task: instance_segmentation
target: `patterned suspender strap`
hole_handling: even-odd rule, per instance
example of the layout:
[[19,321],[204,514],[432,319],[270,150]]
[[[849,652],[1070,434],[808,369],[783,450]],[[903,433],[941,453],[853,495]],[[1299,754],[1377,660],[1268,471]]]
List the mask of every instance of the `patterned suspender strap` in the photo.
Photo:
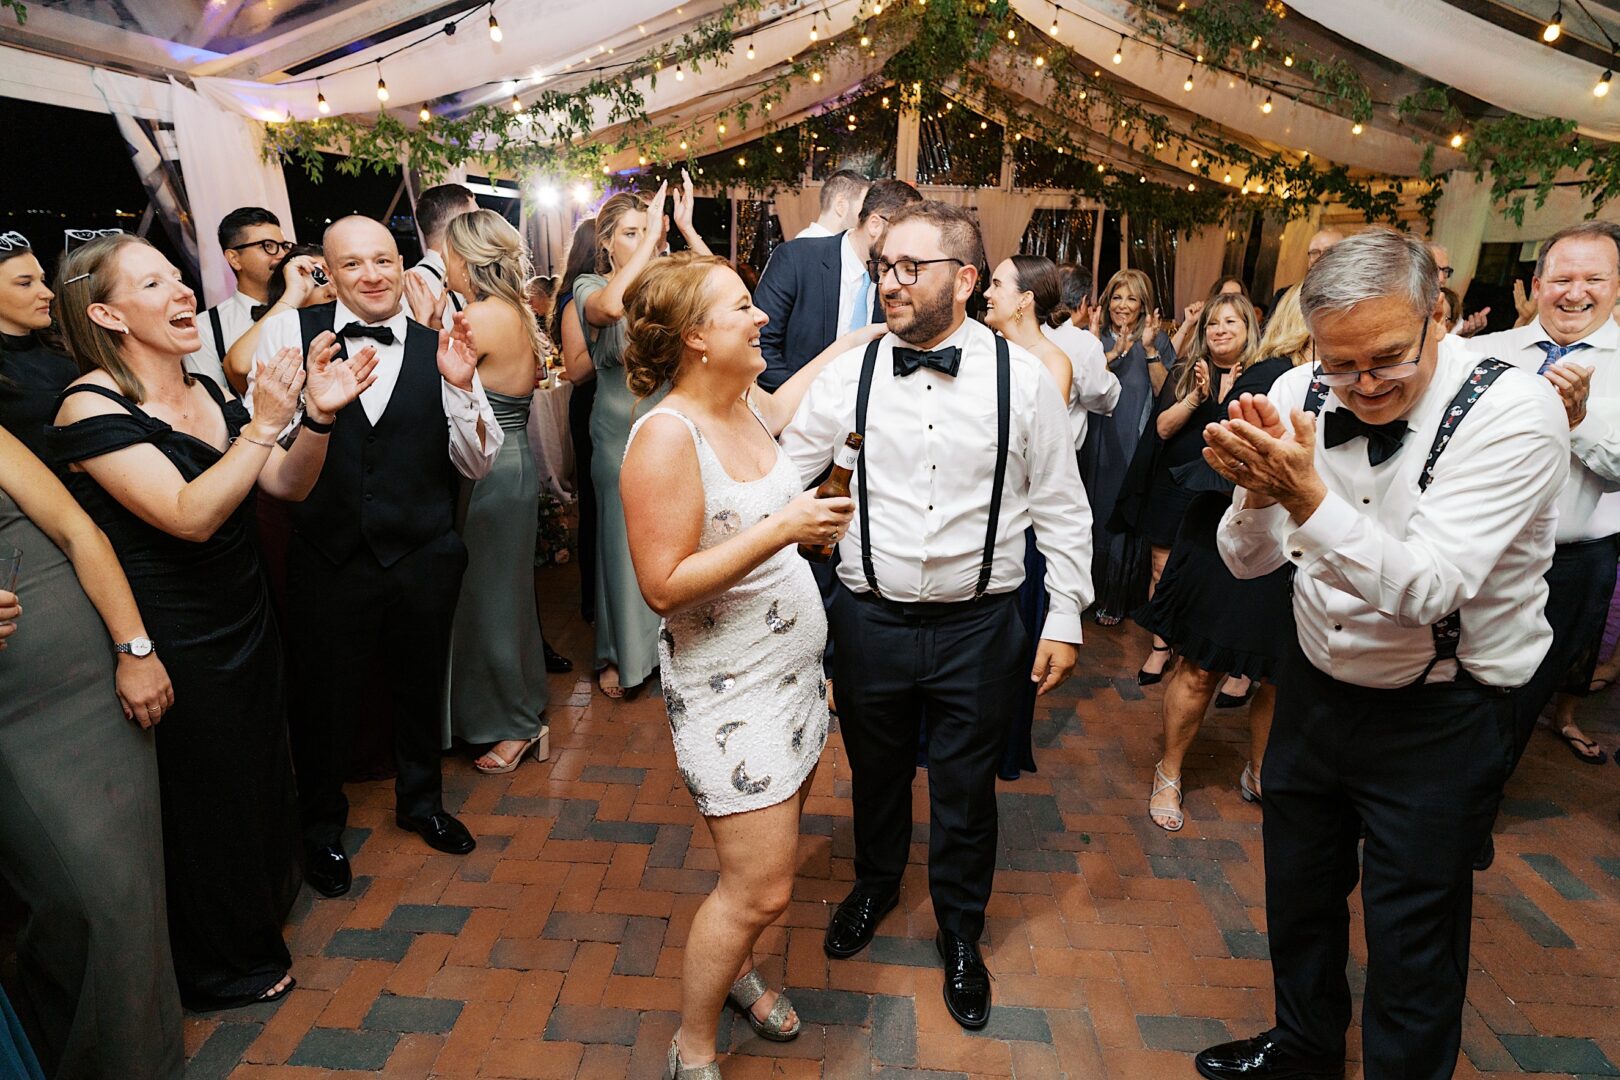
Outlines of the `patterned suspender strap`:
[[1314,416],[1319,415],[1326,401],[1328,389],[1319,379],[1313,378],[1308,387],[1302,410]]
[[[1430,484],[1438,460],[1463,420],[1486,391],[1511,365],[1493,357],[1478,362],[1449,405],[1437,431],[1418,482],[1420,492],[1425,491]],[[1436,655],[1420,680],[1426,679],[1429,672],[1439,661],[1456,659],[1461,635],[1460,611],[1453,611],[1431,627]]]
[[218,357],[223,364],[227,351],[224,339],[221,316],[217,307],[208,310],[209,319]]
[[[870,590],[874,596],[881,596],[876,579],[871,544],[871,534],[869,522],[869,503],[866,464],[867,454],[863,453],[857,457],[858,495],[858,511],[861,535],[861,550],[862,568]],[[868,401],[881,339],[870,341],[865,351],[859,379],[855,421],[855,432],[865,438]]]
[[974,596],[976,600],[984,596],[990,583],[1005,479],[1006,464],[1010,441],[1010,353],[1006,339],[996,334],[997,393],[998,401],[998,437],[996,469],[993,481],[982,564]]

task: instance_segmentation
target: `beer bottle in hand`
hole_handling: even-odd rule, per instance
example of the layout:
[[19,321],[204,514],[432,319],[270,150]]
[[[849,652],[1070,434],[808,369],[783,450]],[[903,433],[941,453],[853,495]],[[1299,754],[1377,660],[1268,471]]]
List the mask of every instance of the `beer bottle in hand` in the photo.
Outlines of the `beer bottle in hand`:
[[[820,499],[849,496],[851,478],[863,441],[863,435],[851,432],[847,437],[845,443],[836,453],[833,467],[828,477],[816,490],[816,497]],[[812,562],[823,563],[830,561],[836,548],[836,543],[818,544],[802,544],[798,545],[799,554]]]

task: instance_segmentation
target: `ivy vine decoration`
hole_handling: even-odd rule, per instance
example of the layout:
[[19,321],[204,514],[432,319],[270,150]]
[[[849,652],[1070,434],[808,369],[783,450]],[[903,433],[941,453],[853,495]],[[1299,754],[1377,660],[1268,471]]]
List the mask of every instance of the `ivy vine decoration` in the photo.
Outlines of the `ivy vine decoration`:
[[26,5],[20,0],[0,0],[0,8],[10,9],[16,17],[19,26],[26,24],[27,16],[27,12]]

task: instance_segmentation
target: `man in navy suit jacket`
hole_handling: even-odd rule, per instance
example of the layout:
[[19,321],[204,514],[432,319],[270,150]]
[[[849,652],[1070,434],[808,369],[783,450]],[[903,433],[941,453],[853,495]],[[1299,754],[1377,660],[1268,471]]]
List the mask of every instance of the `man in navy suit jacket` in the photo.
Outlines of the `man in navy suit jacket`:
[[[850,288],[853,301],[858,283],[845,272],[848,267],[864,267],[890,216],[907,204],[921,201],[921,195],[911,185],[899,180],[879,180],[868,189],[856,228],[830,237],[812,237],[790,240],[774,249],[755,292],[755,304],[771,318],[761,333],[761,347],[767,367],[757,380],[764,389],[773,391],[853,325],[840,325],[841,289]],[[859,324],[883,320],[876,287],[867,289],[871,311]]]

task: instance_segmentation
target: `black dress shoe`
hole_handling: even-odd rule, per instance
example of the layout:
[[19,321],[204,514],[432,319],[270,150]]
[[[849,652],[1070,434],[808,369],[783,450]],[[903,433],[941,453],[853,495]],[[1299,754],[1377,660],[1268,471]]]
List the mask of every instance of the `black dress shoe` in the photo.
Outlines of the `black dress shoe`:
[[1340,1080],[1344,1077],[1344,1060],[1305,1056],[1288,1051],[1277,1043],[1273,1030],[1256,1037],[1218,1045],[1199,1052],[1194,1059],[1199,1075],[1212,1080]]
[[441,811],[425,819],[415,820],[396,815],[396,822],[401,828],[417,833],[434,849],[450,854],[461,855],[472,851],[477,844],[468,830],[454,817]]
[[1474,871],[1484,871],[1490,868],[1494,862],[1495,854],[1494,835],[1488,834],[1484,842],[1475,857],[1472,866]]
[[566,673],[574,670],[574,664],[572,660],[556,651],[543,639],[545,666],[548,673]]
[[857,887],[837,908],[830,919],[824,941],[824,951],[831,957],[841,959],[851,957],[869,945],[882,918],[898,904],[898,893],[879,895],[866,892]]
[[936,946],[944,963],[943,996],[950,1015],[965,1028],[978,1030],[987,1024],[991,1001],[990,977],[976,944],[941,929],[936,937]]
[[307,882],[324,897],[331,898],[343,895],[350,890],[352,883],[352,868],[342,848],[335,845],[318,846],[306,844],[304,876]]

